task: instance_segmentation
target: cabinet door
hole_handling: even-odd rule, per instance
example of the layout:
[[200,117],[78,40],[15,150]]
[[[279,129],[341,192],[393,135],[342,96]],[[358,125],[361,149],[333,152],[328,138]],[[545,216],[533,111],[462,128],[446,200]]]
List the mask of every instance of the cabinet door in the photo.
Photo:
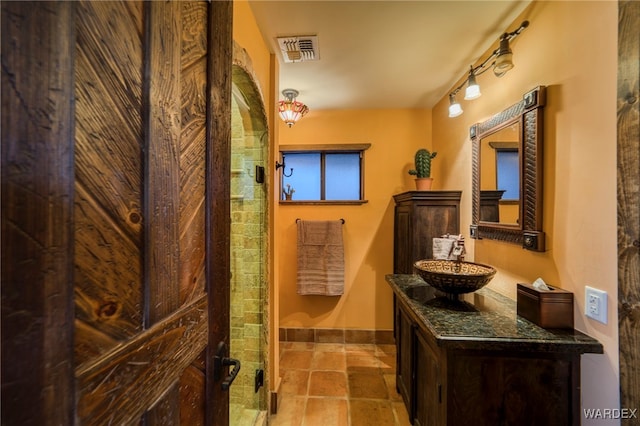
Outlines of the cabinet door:
[[414,231],[412,234],[413,244],[412,253],[413,257],[410,261],[411,265],[417,260],[434,258],[432,249],[433,239],[441,236],[445,234],[455,234],[459,233],[459,219],[458,206],[455,204],[432,205],[434,204],[416,204],[414,207]]
[[413,424],[423,426],[433,426],[440,425],[441,400],[442,396],[442,389],[439,378],[439,368],[438,357],[432,350],[421,333],[417,332],[415,342],[415,354],[416,358],[415,373],[415,420]]
[[412,385],[414,368],[413,367],[413,352],[414,346],[413,342],[414,330],[414,326],[411,320],[403,310],[399,304],[397,307],[397,357],[396,386],[403,399],[411,420],[413,419],[414,415]]
[[399,274],[409,274],[413,273],[413,266],[411,261],[413,256],[412,251],[412,246],[410,212],[409,206],[397,206],[395,213],[394,236],[394,273]]
[[449,384],[454,390],[448,403],[448,419],[453,425],[473,424],[479,426],[510,425],[520,424],[554,426],[580,425],[580,417],[579,409],[573,409],[573,404],[579,400],[579,355],[566,357],[557,354],[517,353],[502,352],[481,354],[455,354],[448,359],[449,377]]
[[459,233],[459,207],[461,191],[410,191],[394,196],[395,203],[394,250],[394,274],[413,274],[413,263],[418,260],[432,258],[432,239],[448,233],[453,234]]

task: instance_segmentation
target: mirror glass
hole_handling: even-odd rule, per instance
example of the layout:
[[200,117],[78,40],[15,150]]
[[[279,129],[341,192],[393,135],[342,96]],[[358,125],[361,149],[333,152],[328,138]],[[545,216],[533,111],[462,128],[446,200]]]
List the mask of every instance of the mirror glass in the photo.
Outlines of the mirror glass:
[[480,221],[492,222],[520,226],[520,147],[521,141],[520,122],[516,121],[482,138],[480,142]]
[[543,109],[546,99],[546,91],[544,86],[539,86],[524,95],[521,101],[470,128],[470,135],[472,142],[472,222],[470,228],[470,237],[476,239],[493,239],[521,245],[525,250],[544,251],[545,244],[542,226],[542,191]]

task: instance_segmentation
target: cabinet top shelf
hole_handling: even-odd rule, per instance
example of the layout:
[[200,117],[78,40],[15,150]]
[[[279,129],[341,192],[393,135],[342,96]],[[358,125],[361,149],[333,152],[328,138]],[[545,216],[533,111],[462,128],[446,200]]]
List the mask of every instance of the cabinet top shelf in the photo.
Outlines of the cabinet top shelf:
[[393,197],[396,203],[404,201],[414,200],[450,200],[459,201],[461,197],[462,191],[458,190],[446,191],[433,191],[409,191],[397,194],[396,193]]
[[516,302],[487,288],[463,295],[459,300],[451,300],[437,292],[416,275],[404,274],[390,274],[385,277],[398,300],[409,309],[418,325],[434,336],[438,345],[456,349],[491,350],[510,350],[558,353],[603,353],[602,344],[588,335],[572,329],[545,329],[517,315]]

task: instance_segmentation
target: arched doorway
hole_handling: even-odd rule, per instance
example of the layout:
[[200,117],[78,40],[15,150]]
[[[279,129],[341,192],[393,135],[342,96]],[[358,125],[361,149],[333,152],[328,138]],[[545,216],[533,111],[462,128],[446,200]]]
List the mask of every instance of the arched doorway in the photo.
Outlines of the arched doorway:
[[230,390],[230,425],[249,425],[260,424],[266,419],[268,387],[268,282],[268,207],[266,163],[269,151],[267,121],[262,98],[254,79],[243,66],[234,64],[232,85],[231,154],[231,198],[230,267],[231,271],[230,312],[230,356],[241,360],[242,366],[239,375]]

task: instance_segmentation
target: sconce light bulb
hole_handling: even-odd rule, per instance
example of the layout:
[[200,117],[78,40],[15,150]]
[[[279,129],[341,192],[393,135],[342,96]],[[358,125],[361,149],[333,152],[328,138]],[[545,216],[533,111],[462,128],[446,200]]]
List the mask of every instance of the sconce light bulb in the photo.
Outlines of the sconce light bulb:
[[497,77],[501,77],[508,71],[514,67],[513,60],[512,62],[513,55],[511,50],[509,46],[509,39],[504,35],[502,36],[493,69],[494,73]]
[[450,93],[449,98],[450,98],[449,115],[447,115],[451,118],[456,117],[462,114],[463,111],[459,103],[455,100],[455,95]]
[[464,100],[472,100],[477,98],[481,96],[480,88],[476,80],[475,75],[472,70],[470,73],[468,80],[468,85],[465,91]]

